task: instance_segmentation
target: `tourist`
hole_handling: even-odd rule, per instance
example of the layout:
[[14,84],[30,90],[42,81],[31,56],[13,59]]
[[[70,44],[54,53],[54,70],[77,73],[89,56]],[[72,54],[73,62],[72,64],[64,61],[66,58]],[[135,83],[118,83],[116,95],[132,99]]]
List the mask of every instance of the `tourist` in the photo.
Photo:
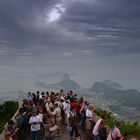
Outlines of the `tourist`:
[[53,111],[53,105],[50,99],[49,97],[45,106],[47,112],[49,112]]
[[56,102],[54,105],[55,108],[53,112],[50,112],[50,115],[53,115],[55,119],[57,127],[58,127],[58,135],[60,133],[61,121],[61,110],[58,104]]
[[31,102],[33,101],[33,98],[31,92],[28,92],[28,101]]
[[94,117],[94,113],[93,108],[91,104],[90,105],[89,103],[88,108],[86,111],[86,126],[87,136],[87,140],[90,140],[91,138],[91,137],[92,131],[91,133],[92,129],[91,131],[91,125],[93,122]]
[[103,119],[101,125],[100,123],[99,135],[101,139],[102,140],[106,140],[107,139],[108,131],[108,127],[106,125],[105,119],[104,121]]
[[38,111],[41,113],[43,113],[44,109],[44,105],[41,98],[40,100],[39,98],[38,107]]
[[53,137],[51,133],[50,129],[52,125],[51,119],[49,115],[47,118],[48,119],[44,119],[43,124],[45,131],[45,136],[46,140],[53,140]]
[[67,115],[70,111],[71,107],[69,99],[68,101],[67,99],[65,104],[63,104],[64,106],[63,107],[65,114],[65,124],[68,124],[68,117],[67,116],[69,115]]
[[[94,140],[104,140],[104,139],[103,139],[104,137],[102,138],[102,135],[100,134],[101,132],[100,131],[104,127],[104,120],[103,119],[100,119],[96,123],[94,127],[92,132],[94,136]],[[105,140],[106,140],[106,139]]]
[[21,135],[21,137],[22,137],[26,136],[27,132],[26,134],[27,128],[27,124],[26,126],[25,119],[26,119],[24,115],[24,112],[22,108],[21,109],[20,107],[19,112],[15,117],[16,121],[17,121],[17,125],[19,129],[19,131]]
[[5,129],[5,136],[6,140],[16,140],[16,134],[19,129],[15,124],[13,121],[14,120],[10,120],[7,125]]
[[37,103],[39,100],[40,96],[40,92],[38,90],[36,93],[36,97]]
[[77,103],[77,99],[73,99],[73,100],[70,104],[72,108],[75,108],[76,113],[79,114],[79,110],[80,106],[78,102]]
[[117,125],[113,127],[110,131],[109,136],[108,134],[107,140],[120,140],[121,136],[121,134],[120,130],[121,124],[119,122],[116,124]]
[[32,100],[35,104],[37,102],[37,98],[35,94],[36,93],[32,93]]
[[34,110],[32,113],[32,116],[30,118],[29,123],[31,126],[31,130],[32,140],[40,140],[40,135],[41,125],[43,122],[42,123],[42,119],[39,115],[38,116]]
[[84,99],[79,112],[80,116],[80,123],[79,124],[80,128],[83,128],[84,126],[84,121],[86,118],[86,100],[85,102]]
[[78,123],[78,118],[77,114],[75,110],[75,108],[71,108],[71,111],[67,114],[68,120],[68,125],[69,125],[71,129],[70,130],[70,139],[72,140],[73,138],[74,133],[75,133],[75,137],[78,136],[78,125],[79,121]]

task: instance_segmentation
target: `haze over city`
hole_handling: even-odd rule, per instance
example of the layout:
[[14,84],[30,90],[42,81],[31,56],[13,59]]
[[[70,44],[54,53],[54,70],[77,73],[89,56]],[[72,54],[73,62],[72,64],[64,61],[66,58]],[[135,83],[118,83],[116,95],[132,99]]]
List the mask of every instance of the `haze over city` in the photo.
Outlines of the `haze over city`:
[[140,43],[140,0],[1,0],[0,3],[0,92],[2,91],[21,90],[36,89],[35,83],[39,81],[45,82],[46,84],[55,83],[62,79],[64,73],[68,73],[82,88],[91,87],[95,81],[108,80],[112,80],[118,82],[123,85],[124,88],[134,88],[140,90]]

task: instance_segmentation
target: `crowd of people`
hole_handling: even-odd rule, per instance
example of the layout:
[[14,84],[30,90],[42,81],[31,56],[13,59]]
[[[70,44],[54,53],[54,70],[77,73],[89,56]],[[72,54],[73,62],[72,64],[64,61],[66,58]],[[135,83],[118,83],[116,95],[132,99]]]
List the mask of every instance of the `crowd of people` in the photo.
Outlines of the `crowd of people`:
[[89,103],[82,97],[77,97],[79,96],[71,91],[67,92],[66,94],[63,89],[59,93],[51,92],[41,92],[41,93],[38,91],[35,93],[28,92],[27,98],[23,100],[22,106],[20,107],[18,112],[16,116],[15,115],[16,123],[14,121],[10,120],[5,130],[5,136],[7,140],[26,140],[26,139],[30,134],[32,139],[33,140],[52,140],[56,138],[57,137],[61,137],[63,128],[67,128],[67,133],[69,133],[69,139],[72,140],[122,140],[137,140],[137,138],[132,136],[126,137],[127,138],[122,138],[120,130],[121,125],[122,124],[118,123],[112,129],[108,130],[108,128],[106,124],[105,118],[101,118],[97,117],[94,111],[93,105]]

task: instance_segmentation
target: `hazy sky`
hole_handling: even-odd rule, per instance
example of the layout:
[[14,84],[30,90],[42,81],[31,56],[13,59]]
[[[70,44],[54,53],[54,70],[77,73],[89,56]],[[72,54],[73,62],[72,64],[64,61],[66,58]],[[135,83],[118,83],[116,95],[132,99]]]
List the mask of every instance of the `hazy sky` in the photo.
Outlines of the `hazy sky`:
[[140,0],[0,0],[0,91],[7,91],[21,89],[31,89],[35,88],[34,85],[38,80],[46,83],[51,83],[59,81],[62,77],[64,73],[69,73],[72,77],[75,80],[83,87],[89,87],[97,80],[101,80],[110,79],[121,83],[126,87],[140,89],[140,13]]

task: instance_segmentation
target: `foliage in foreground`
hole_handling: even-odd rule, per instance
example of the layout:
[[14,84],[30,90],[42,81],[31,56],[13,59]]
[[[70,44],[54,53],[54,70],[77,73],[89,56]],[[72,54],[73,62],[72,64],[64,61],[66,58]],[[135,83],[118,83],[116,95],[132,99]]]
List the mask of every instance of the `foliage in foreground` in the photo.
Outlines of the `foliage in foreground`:
[[[121,132],[124,136],[127,135],[134,135],[138,137],[139,139],[140,137],[140,127],[137,122],[132,123],[123,121],[120,121],[121,125]],[[101,117],[105,118],[107,120],[107,124],[111,129],[114,125],[115,127],[115,124],[119,121],[115,119],[114,119],[111,117],[112,113],[110,112],[108,112],[104,110],[99,109],[95,109],[96,114]]]
[[4,103],[0,105],[0,133],[1,133],[3,129],[6,122],[10,120],[17,110],[18,108],[18,102],[14,101],[5,101]]

